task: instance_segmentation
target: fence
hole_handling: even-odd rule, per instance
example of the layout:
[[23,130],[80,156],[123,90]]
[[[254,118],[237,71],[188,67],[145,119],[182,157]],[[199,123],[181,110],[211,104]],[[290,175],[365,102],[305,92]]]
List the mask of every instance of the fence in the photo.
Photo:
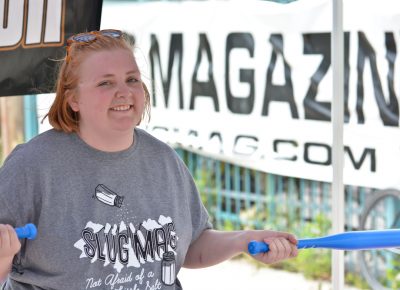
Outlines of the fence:
[[[187,165],[195,180],[215,227],[219,229],[230,229],[234,230],[247,228],[258,229],[271,229],[294,232],[301,239],[301,230],[305,223],[309,222],[322,215],[330,219],[331,203],[331,184],[329,183],[275,175],[241,167],[209,158],[181,149],[176,149],[178,153]],[[345,186],[346,205],[345,212],[345,230],[359,230],[359,222],[361,213],[364,207],[367,195],[374,189],[361,187]],[[346,270],[357,271],[356,252],[346,252]]]

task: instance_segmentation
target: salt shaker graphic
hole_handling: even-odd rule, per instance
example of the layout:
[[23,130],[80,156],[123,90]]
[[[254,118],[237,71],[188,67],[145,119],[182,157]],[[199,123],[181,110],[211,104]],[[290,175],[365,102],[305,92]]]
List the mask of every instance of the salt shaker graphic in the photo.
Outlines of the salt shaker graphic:
[[114,192],[102,184],[99,184],[95,189],[95,196],[99,201],[103,203],[111,206],[115,206],[120,208],[122,205],[124,197],[118,195]]
[[174,253],[170,251],[163,254],[162,267],[162,281],[164,284],[169,286],[174,284],[175,283],[176,273],[176,265]]

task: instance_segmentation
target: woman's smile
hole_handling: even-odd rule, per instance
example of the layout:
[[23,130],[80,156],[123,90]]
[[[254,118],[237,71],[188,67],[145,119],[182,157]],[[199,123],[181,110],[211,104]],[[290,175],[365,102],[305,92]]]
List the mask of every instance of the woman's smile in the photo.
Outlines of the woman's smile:
[[127,111],[133,108],[133,105],[119,105],[117,106],[111,107],[110,110],[115,111]]

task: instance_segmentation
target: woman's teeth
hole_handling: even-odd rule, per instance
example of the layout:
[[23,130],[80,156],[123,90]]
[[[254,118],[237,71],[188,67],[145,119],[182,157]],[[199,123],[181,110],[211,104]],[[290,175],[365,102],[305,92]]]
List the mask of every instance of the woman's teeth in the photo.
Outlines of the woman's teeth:
[[120,106],[112,107],[111,110],[118,111],[124,111],[129,110],[131,106],[129,105],[122,105]]

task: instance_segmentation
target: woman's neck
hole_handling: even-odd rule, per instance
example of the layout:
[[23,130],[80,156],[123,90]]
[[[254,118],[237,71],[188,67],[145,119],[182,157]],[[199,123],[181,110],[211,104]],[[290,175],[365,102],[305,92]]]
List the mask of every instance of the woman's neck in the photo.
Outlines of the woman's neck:
[[116,152],[125,150],[129,148],[133,144],[134,140],[134,136],[133,132],[117,132],[114,134],[96,134],[85,132],[85,130],[82,130],[77,133],[82,140],[90,146],[98,150],[106,152]]

